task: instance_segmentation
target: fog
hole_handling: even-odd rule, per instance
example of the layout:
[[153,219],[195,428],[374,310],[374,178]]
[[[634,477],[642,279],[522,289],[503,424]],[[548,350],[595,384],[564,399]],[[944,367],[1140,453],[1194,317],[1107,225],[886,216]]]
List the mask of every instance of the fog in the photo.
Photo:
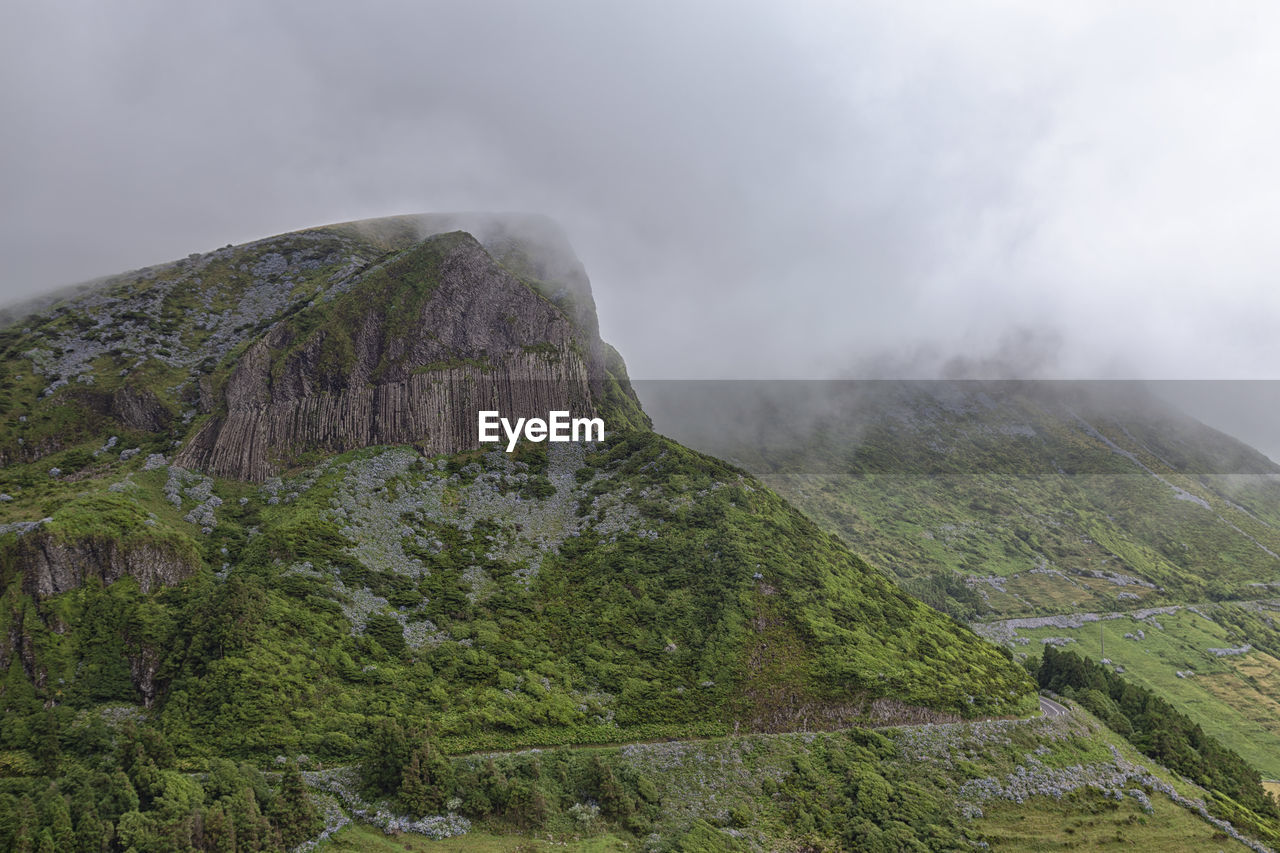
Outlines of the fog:
[[1056,377],[1276,378],[1279,359],[1276,221],[1280,221],[1280,114],[1271,107],[1280,70],[1280,7],[1265,3],[727,3],[480,2],[11,4],[1,36],[0,281],[5,302],[73,282],[310,225],[408,212],[487,210],[544,212],[564,226],[592,279],[602,330],[640,378],[1003,375]]

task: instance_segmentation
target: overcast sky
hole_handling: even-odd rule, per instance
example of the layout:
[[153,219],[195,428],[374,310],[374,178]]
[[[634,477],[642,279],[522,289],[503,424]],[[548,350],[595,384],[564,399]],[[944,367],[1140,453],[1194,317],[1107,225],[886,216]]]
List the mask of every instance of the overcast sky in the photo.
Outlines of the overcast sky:
[[1280,5],[1272,2],[848,3],[555,2],[37,3],[10,2],[0,34],[0,277],[6,299],[308,225],[413,211],[520,210],[546,212],[563,223],[593,279],[603,334],[623,352],[634,376],[652,378],[901,375],[977,366],[978,372],[1066,377],[1279,378],[1280,165]]

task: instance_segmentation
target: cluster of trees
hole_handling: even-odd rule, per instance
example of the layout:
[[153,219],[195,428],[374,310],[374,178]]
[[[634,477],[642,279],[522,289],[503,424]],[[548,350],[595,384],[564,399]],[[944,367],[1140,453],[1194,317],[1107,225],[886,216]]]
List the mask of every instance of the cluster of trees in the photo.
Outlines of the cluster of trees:
[[925,571],[918,576],[901,578],[900,585],[904,590],[940,612],[950,615],[962,622],[970,621],[989,608],[981,595],[973,585],[966,582],[966,575],[945,567]]
[[39,757],[48,773],[0,778],[0,850],[16,853],[99,853],[118,850],[139,853],[226,853],[287,850],[318,834],[323,824],[295,764],[287,764],[274,785],[256,768],[224,759],[211,761],[207,773],[194,774],[177,771],[173,750],[158,729],[125,722],[114,735],[100,724],[79,738],[78,746],[65,752],[48,730],[35,733]]
[[652,781],[620,764],[612,751],[566,750],[480,759],[448,759],[429,733],[386,718],[376,725],[363,756],[362,767],[366,795],[387,799],[404,812],[416,817],[455,811],[476,820],[492,820],[518,829],[599,830],[609,821],[641,835],[648,832],[659,813],[660,798]]
[[1205,733],[1200,726],[1151,691],[1131,683],[1108,668],[1076,654],[1047,646],[1035,674],[1040,687],[1076,700],[1144,754],[1211,791],[1220,814],[1238,825],[1244,824],[1270,844],[1280,839],[1280,806],[1262,786],[1260,775],[1244,758]]
[[[776,784],[765,779],[764,792],[785,804],[785,817],[793,831],[814,840],[809,849],[824,849],[818,839],[837,839],[843,848],[876,853],[973,849],[963,839],[955,809],[942,792],[946,785],[921,778],[911,778],[894,759],[898,753],[894,742],[874,731],[852,730],[842,736],[816,740],[809,753],[793,757],[791,771]],[[929,773],[926,768],[917,768],[917,773]]]
[[[263,506],[225,498],[218,526],[203,545],[207,564],[234,563],[224,580],[205,567],[177,583],[144,593],[132,577],[36,600],[22,591],[18,564],[0,560],[0,634],[23,638],[0,673],[0,766],[0,825],[0,853],[6,849],[253,850],[289,846],[315,825],[295,769],[270,785],[256,769],[276,755],[306,753],[326,762],[368,759],[370,791],[415,814],[441,813],[455,796],[464,815],[529,827],[599,815],[641,833],[655,813],[653,786],[612,764],[567,758],[476,764],[445,759],[444,751],[698,735],[736,718],[749,722],[772,696],[800,696],[818,703],[872,694],[974,714],[1010,708],[1030,685],[1019,667],[905,595],[765,489],[740,479],[740,472],[648,434],[622,434],[592,458],[578,482],[595,482],[581,510],[602,520],[622,516],[632,529],[593,531],[567,539],[526,585],[512,566],[488,555],[501,520],[461,527],[423,518],[404,519],[444,546],[421,549],[431,573],[415,579],[359,564],[328,511],[342,472],[329,470],[295,501]],[[445,629],[455,641],[409,648],[397,619],[386,613],[369,618],[363,634],[352,632],[329,572]],[[103,722],[103,703],[148,704],[147,725],[115,730]],[[174,753],[186,759],[214,755],[250,764],[213,763],[206,777],[180,773]],[[78,517],[88,528],[119,508],[111,502],[84,502]],[[531,478],[545,477],[545,458],[526,453]],[[778,651],[767,668],[749,665],[764,646]],[[466,578],[474,566],[488,575],[478,596]],[[319,576],[284,570],[305,561],[324,570]],[[622,514],[601,507],[629,503]]]

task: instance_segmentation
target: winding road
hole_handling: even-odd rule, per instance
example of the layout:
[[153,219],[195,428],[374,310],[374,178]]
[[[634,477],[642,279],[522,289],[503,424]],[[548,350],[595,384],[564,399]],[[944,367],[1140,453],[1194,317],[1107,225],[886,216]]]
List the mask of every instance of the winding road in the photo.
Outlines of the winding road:
[[1068,715],[1070,713],[1068,709],[1055,701],[1042,695],[1039,699],[1040,708],[1044,717],[1049,718]]

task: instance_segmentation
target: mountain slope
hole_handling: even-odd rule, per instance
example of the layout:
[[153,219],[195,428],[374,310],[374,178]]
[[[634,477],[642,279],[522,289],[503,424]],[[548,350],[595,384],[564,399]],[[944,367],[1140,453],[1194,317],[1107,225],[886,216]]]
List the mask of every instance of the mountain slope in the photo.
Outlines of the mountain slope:
[[[1273,778],[1280,775],[1280,685],[1268,674],[1280,671],[1272,585],[1280,581],[1280,471],[1264,455],[1174,410],[1142,386],[1124,383],[871,382],[859,383],[642,384],[640,390],[660,429],[747,467],[873,563],[891,572],[905,589],[1021,655],[1035,655],[1045,644],[1068,645],[1096,658],[1107,658],[1128,678],[1159,693]],[[690,394],[739,429],[714,430],[687,417]]]
[[[926,600],[963,618],[1031,615],[1107,607],[1135,607],[1208,598],[1253,598],[1280,574],[1280,469],[1256,451],[1183,415],[1139,388],[1121,383],[836,382],[828,383],[646,383],[642,388],[663,429],[699,448],[733,459],[760,475]],[[722,408],[721,430],[689,419],[691,395],[704,400],[702,410]],[[953,571],[968,579],[964,588],[949,582]]]
[[[167,772],[211,769],[229,757],[262,766],[280,754],[339,764],[362,758],[387,724],[425,732],[446,751],[592,742],[1013,714],[1034,709],[1034,685],[1010,656],[903,593],[748,474],[651,432],[617,354],[599,340],[586,275],[539,221],[475,222],[476,235],[434,229],[454,222],[400,218],[296,232],[112,279],[3,331],[0,605],[0,757],[18,778],[10,793],[35,796],[53,779],[64,796],[95,772],[123,774],[120,797],[76,814],[113,824],[118,846],[160,833],[153,810],[201,796]],[[603,416],[608,440],[595,444],[523,444],[513,455],[477,446],[476,409],[492,406],[517,417],[554,407]],[[232,794],[244,832],[293,832],[274,812],[270,831]],[[211,818],[212,794],[163,832]],[[277,798],[245,771],[225,788]]]

